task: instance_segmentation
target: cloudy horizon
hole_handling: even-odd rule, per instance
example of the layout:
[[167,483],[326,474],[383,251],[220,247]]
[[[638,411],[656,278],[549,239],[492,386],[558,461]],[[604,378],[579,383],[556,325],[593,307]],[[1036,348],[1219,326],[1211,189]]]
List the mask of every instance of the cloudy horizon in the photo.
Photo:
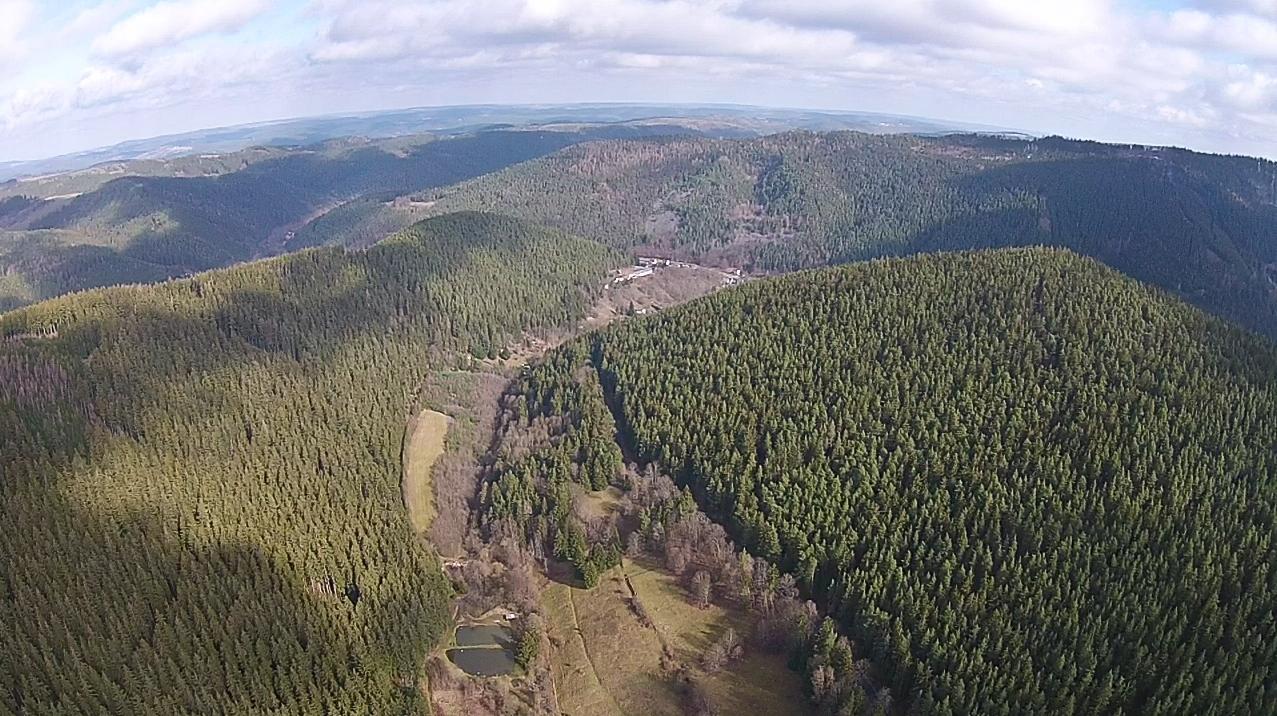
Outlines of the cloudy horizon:
[[1208,151],[1277,157],[1271,138],[1277,129],[1277,0],[1042,0],[900,0],[888,6],[868,0],[417,0],[86,0],[61,3],[0,0],[0,161],[39,158],[143,138],[233,124],[419,106],[601,102],[723,103],[902,114],[1110,141],[1170,144]]

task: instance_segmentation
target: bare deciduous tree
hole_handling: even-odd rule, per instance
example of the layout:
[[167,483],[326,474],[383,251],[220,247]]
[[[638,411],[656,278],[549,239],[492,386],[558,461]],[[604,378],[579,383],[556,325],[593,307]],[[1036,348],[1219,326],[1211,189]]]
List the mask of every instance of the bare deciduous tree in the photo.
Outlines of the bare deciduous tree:
[[688,557],[686,551],[681,548],[677,547],[670,548],[667,544],[666,555],[666,563],[671,572],[677,575],[681,575],[686,571],[688,564]]
[[630,533],[626,539],[625,552],[626,556],[632,558],[641,554],[644,549],[644,543],[642,535],[636,531]]
[[701,570],[697,570],[694,574],[691,580],[692,593],[699,607],[704,608],[708,607],[710,603],[712,595],[712,580],[708,572]]

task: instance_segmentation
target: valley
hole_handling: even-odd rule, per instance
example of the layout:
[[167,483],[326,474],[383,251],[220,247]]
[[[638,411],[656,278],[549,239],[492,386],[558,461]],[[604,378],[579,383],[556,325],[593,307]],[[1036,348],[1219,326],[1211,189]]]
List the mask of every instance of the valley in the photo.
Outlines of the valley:
[[[1216,696],[1232,709],[1266,708],[1268,694],[1250,669],[1269,662],[1270,639],[1253,637],[1267,627],[1271,522],[1277,503],[1263,437],[1274,418],[1274,347],[1069,253],[1041,250],[1007,250],[879,262],[754,283],[651,316],[636,315],[568,341],[523,368],[503,397],[496,441],[477,465],[478,550],[469,563],[525,571],[521,615],[534,615],[548,668],[500,693],[540,692],[560,713],[733,713],[745,703],[779,714],[802,708],[890,713],[900,701],[928,713],[980,713],[1012,701],[1029,713],[1087,710],[1208,709],[1182,669],[1206,669],[1213,679],[1247,685]],[[1179,610],[1184,578],[1229,584],[1228,615]],[[1194,405],[1196,415],[1223,416],[1237,400],[1256,409],[1228,422],[1168,423],[1169,404]],[[1245,630],[1248,655],[1212,663],[1213,648],[1228,630]],[[729,627],[745,653],[725,668],[705,667]],[[1202,444],[1217,445],[1252,481],[1194,467],[1215,461]],[[1150,452],[1163,438],[1128,439],[1129,429],[1179,430],[1179,451]],[[1111,437],[1105,463],[1074,446],[1098,428]],[[1029,639],[1001,606],[1009,599],[1033,631],[1059,635],[1050,641]],[[1140,664],[1190,632],[1174,664]],[[1102,681],[1075,671],[1054,650],[1105,668]],[[1192,506],[1204,499],[1222,518],[1213,537]],[[1163,378],[1126,384],[1127,366],[1150,365]],[[1101,321],[1079,319],[1096,300],[1116,312]],[[1030,361],[1000,356],[986,374],[981,353],[1025,352]],[[493,588],[467,574],[464,600]],[[1134,584],[1121,575],[1133,573],[1182,577]],[[480,688],[473,697],[510,711],[509,703]],[[1106,376],[1088,390],[1069,381],[1098,372]],[[1200,549],[1226,550],[1224,561],[1192,556]],[[1086,518],[1050,503],[1077,499]],[[916,614],[909,632],[886,614]],[[962,690],[954,684],[992,682],[998,689]],[[1172,533],[1155,528],[1163,520],[1192,526]],[[640,265],[622,271],[609,284],[643,272]],[[953,602],[954,591],[970,590],[975,601]],[[1145,648],[1110,650],[1114,642],[1147,644]],[[757,680],[770,684],[766,693],[748,695]],[[789,679],[803,699],[785,696]],[[1006,443],[1023,445],[1010,462]],[[750,348],[773,339],[782,349]],[[975,307],[1005,305],[997,315]],[[506,600],[499,586],[486,598]]]
[[[453,545],[443,549],[444,568],[467,594],[457,607],[462,630],[514,628],[507,640],[515,645],[525,629],[544,630],[539,663],[519,666],[508,677],[504,654],[470,648],[458,634],[459,649],[445,642],[430,659],[428,687],[435,713],[500,713],[544,709],[563,714],[681,714],[695,701],[703,713],[733,713],[748,705],[779,714],[809,714],[799,675],[787,668],[784,658],[743,644],[759,617],[726,600],[698,605],[688,587],[659,560],[649,557],[625,558],[587,589],[563,565],[551,560],[533,566],[509,543],[484,541],[474,529],[478,515],[471,516],[470,536],[457,539],[458,525],[430,532],[447,545],[466,544],[463,555]],[[414,507],[408,492],[430,489],[429,500],[471,515],[486,465],[499,458],[487,453],[497,423],[485,416],[499,411],[497,390],[508,390],[510,377],[571,336],[528,336],[503,352],[508,359],[484,362],[474,369],[435,374],[428,378],[421,393],[426,404],[452,411],[458,418],[427,408],[409,421],[405,439],[405,497],[413,524],[422,532],[421,507]],[[654,313],[738,283],[739,274],[683,263],[645,258],[633,266],[614,270],[576,332],[580,334],[612,323]],[[598,492],[577,492],[573,508],[587,521],[618,521],[630,497],[626,491],[611,486]],[[448,474],[441,483],[422,482],[422,467],[439,459],[448,420],[467,424],[467,435],[451,439],[444,460]],[[704,654],[728,635],[740,650],[707,667]]]
[[630,137],[682,129],[599,126],[559,131],[527,129],[480,131],[449,136],[419,135],[375,140],[347,138],[288,148],[250,148],[227,156],[178,158],[159,163],[129,164],[5,186],[0,197],[0,277],[0,310],[88,288],[118,284],[151,283],[280,253],[328,244],[365,248],[426,216],[412,214],[377,226],[377,236],[347,235],[342,217],[365,206],[379,207],[390,198],[464,180],[580,142],[603,137]]
[[[1001,713],[1229,713],[1273,711],[1273,545],[1277,352],[1270,339],[1271,165],[1259,161],[1046,139],[793,133],[754,138],[596,136],[577,126],[571,134],[505,132],[292,150],[213,177],[117,177],[73,196],[1,202],[4,313],[0,315],[0,496],[17,529],[2,534],[6,664],[0,671],[0,704],[19,713],[189,713],[215,702],[229,712],[508,713]],[[75,283],[75,267],[124,285],[43,298]],[[168,271],[233,263],[155,285]]]
[[1277,716],[1277,0],[841,0],[0,0],[0,604],[0,716]]

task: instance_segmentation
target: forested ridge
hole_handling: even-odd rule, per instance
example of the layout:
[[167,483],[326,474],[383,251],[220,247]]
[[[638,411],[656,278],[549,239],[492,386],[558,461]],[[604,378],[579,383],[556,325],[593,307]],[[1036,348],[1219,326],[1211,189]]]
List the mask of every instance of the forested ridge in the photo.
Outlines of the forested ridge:
[[[474,177],[592,138],[642,135],[644,128],[586,127],[576,131],[489,131],[454,137],[423,136],[372,141],[354,139],[333,141],[313,147],[249,150],[220,159],[182,158],[170,162],[179,166],[207,167],[210,176],[121,176],[76,195],[47,199],[13,196],[0,200],[0,311],[83,288],[123,283],[150,282],[327,242],[331,232],[288,243],[282,228],[340,203],[353,200],[379,207],[389,198]],[[381,239],[409,223],[403,221],[375,238]]]
[[368,245],[424,216],[468,209],[510,214],[622,248],[635,248],[765,272],[779,272],[893,255],[1009,246],[1052,245],[1071,248],[1255,330],[1277,336],[1277,163],[1253,158],[1202,154],[1176,149],[1065,140],[956,135],[937,137],[829,132],[790,132],[749,139],[711,139],[679,126],[586,126],[558,131],[487,131],[464,137],[333,141],[316,147],[249,155],[235,172],[216,159],[207,159],[217,177],[146,176],[118,178],[77,196],[41,200],[9,195],[0,204],[0,310],[90,286],[160,279],[260,256],[322,244]]
[[427,547],[412,535],[399,493],[400,444],[415,390],[428,370],[492,354],[523,331],[575,321],[617,256],[597,244],[494,215],[464,214],[428,220],[363,253],[323,248],[156,286],[107,289],[59,298],[0,316],[0,493],[7,527],[0,532],[0,711],[37,714],[106,713],[412,713],[427,709],[418,684],[421,660],[447,625],[451,588]]
[[[546,389],[590,365],[615,408],[618,429],[643,460],[660,464],[692,490],[701,506],[758,557],[774,561],[837,618],[854,638],[856,657],[870,656],[897,702],[919,713],[1268,713],[1277,710],[1277,448],[1277,350],[1269,340],[1247,333],[1072,253],[1044,249],[1017,249],[884,260],[760,281],[652,317],[631,320],[564,347],[522,383],[529,410],[574,416],[552,462],[582,449],[598,455],[612,418]],[[495,516],[529,514],[554,533],[555,501],[531,510],[517,506],[532,499],[516,465],[487,494]],[[591,483],[593,471],[584,468],[574,480]]]
[[792,132],[736,142],[692,137],[590,142],[456,185],[421,193],[441,212],[463,209],[499,210],[622,247],[635,247],[772,272],[919,252],[1046,244],[1071,248],[1251,328],[1277,336],[1277,163],[1259,159],[1199,154],[1183,150],[1071,141],[1055,138],[1031,140],[962,135],[943,137],[879,136],[848,132]]

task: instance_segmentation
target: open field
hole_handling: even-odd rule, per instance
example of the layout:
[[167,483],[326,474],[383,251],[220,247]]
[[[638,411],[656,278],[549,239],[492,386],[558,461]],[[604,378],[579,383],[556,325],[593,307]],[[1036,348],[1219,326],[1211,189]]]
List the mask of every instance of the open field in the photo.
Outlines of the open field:
[[[632,309],[638,312],[654,311],[679,305],[721,289],[737,279],[720,269],[691,264],[656,268],[652,273],[619,283],[610,282],[583,322],[582,328],[593,329],[607,325]],[[621,270],[633,272],[636,267]]]
[[[810,714],[799,676],[787,669],[782,658],[753,651],[715,674],[705,674],[696,667],[702,651],[730,625],[744,638],[749,632],[747,618],[717,605],[703,610],[694,606],[673,576],[660,570],[626,561],[625,567],[608,571],[594,590],[583,590],[552,582],[541,593],[553,649],[549,656],[561,712],[569,716],[592,714],[683,714],[680,694],[666,668],[679,662],[689,665],[722,714],[755,713],[795,715]],[[627,571],[637,597],[655,625],[645,628],[630,606],[631,587],[626,580]]]
[[596,714],[644,714],[677,716],[682,713],[675,690],[661,670],[662,647],[658,634],[640,623],[625,601],[628,591],[620,570],[614,569],[604,575],[594,590],[583,590],[556,583],[550,584],[543,595],[551,641],[556,645],[550,657],[561,712],[567,716],[584,716]]
[[578,591],[564,584],[550,583],[542,594],[542,600],[547,619],[548,634],[554,647],[548,657],[558,697],[560,712],[568,716],[591,714],[618,714],[623,712],[607,689],[602,685],[586,650],[585,638],[576,621],[573,592]]
[[609,486],[603,490],[593,491],[587,491],[573,483],[572,488],[574,504],[579,515],[588,519],[598,519],[607,517],[619,511],[623,492],[615,486]]
[[[703,610],[694,604],[674,575],[645,563],[639,564],[627,561],[626,567],[633,589],[677,659],[687,664],[695,664],[707,647],[729,627],[735,629],[742,639],[747,639],[751,628],[749,621],[740,613],[713,603]],[[783,716],[798,716],[812,713],[803,692],[800,674],[788,669],[783,656],[767,654],[750,647],[744,657],[714,674],[702,674],[702,682],[721,713],[726,714],[756,713]]]
[[409,422],[403,452],[403,472],[402,487],[404,502],[414,531],[420,534],[428,530],[435,514],[432,485],[430,477],[432,467],[444,450],[449,423],[448,415],[432,410],[424,410]]

